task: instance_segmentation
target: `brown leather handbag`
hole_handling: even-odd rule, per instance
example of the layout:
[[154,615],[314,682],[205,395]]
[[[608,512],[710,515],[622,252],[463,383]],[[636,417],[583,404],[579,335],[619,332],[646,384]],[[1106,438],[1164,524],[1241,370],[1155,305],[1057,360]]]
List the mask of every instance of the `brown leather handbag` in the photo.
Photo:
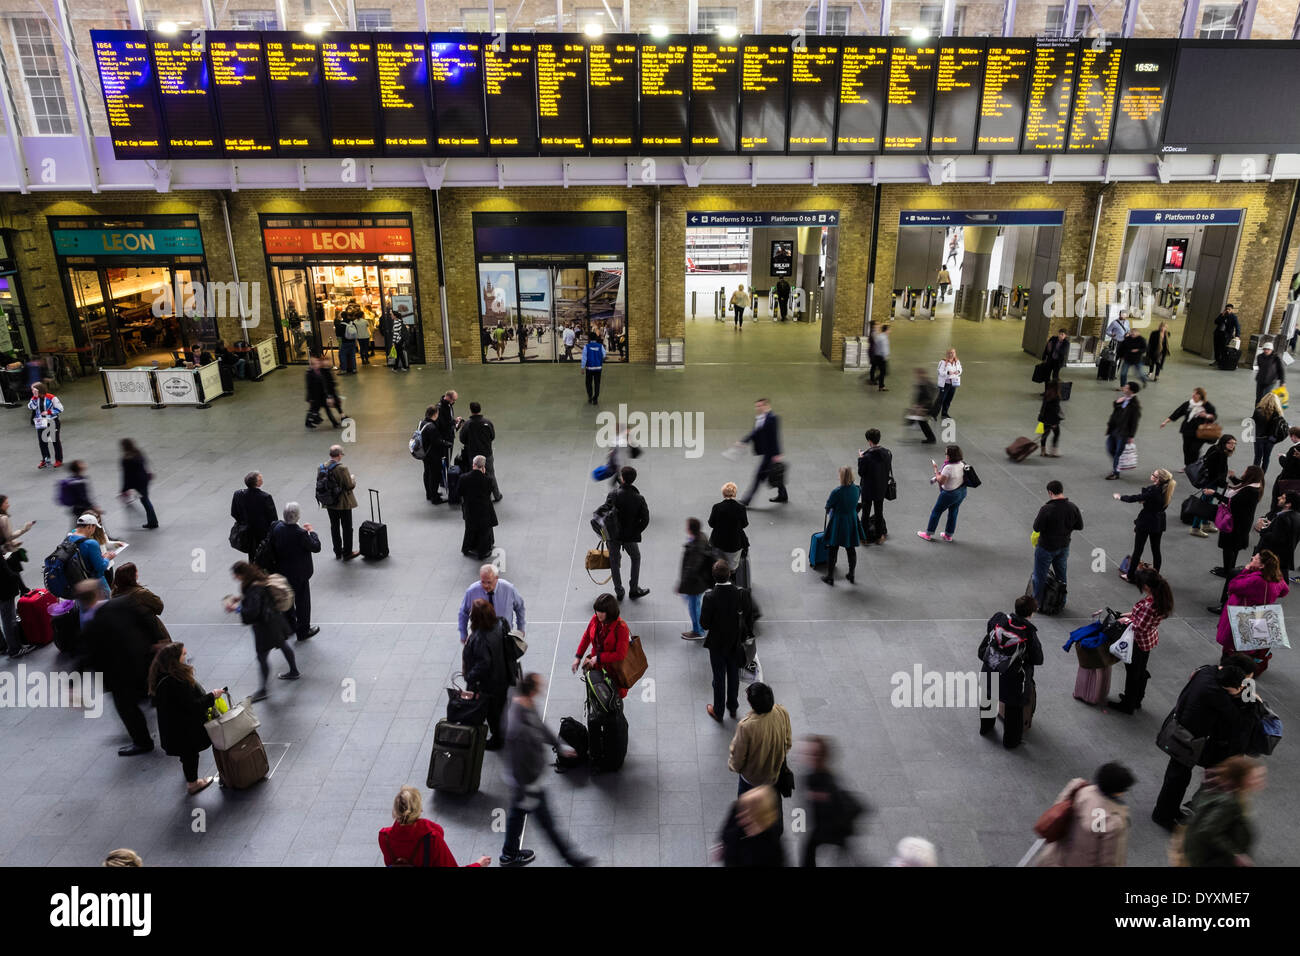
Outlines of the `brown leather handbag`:
[[1196,433],[1196,439],[1204,441],[1216,441],[1222,436],[1223,432],[1222,426],[1216,423],[1205,423],[1197,426]]
[[623,688],[630,688],[648,671],[648,661],[644,652],[639,636],[633,635],[630,639],[627,653],[622,660],[604,663],[603,667],[617,685]]

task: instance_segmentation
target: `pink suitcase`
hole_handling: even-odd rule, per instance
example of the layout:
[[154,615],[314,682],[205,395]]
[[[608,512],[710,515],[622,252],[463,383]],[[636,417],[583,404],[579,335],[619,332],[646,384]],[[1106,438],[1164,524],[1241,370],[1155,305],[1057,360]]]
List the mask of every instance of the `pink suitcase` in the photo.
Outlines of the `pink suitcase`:
[[1081,700],[1091,705],[1095,705],[1105,701],[1109,692],[1111,671],[1111,667],[1085,668],[1081,666],[1078,670],[1073,695],[1077,699]]

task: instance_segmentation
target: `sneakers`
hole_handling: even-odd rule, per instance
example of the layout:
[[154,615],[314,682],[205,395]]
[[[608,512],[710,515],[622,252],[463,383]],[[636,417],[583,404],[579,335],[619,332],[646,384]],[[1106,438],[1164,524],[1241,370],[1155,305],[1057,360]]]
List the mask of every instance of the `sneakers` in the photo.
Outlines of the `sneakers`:
[[682,639],[690,641],[695,641],[702,640],[705,635],[697,633],[693,631],[681,632]]
[[722,723],[723,719],[721,715],[715,711],[712,704],[708,704],[706,707],[706,711],[710,717],[718,723]]
[[516,867],[525,866],[533,862],[536,857],[535,851],[528,849],[521,849],[515,853],[507,855],[503,853],[499,858],[499,864],[503,867]]
[[945,533],[941,533],[940,537],[946,542],[951,543],[953,540],[953,536],[949,534]]
[[1116,480],[1120,478],[1119,472],[1113,472],[1105,476],[1105,480]]
[[50,467],[50,462],[47,460],[43,460],[37,465],[38,469],[42,469]]
[[1190,532],[1191,535],[1203,538],[1207,538],[1211,535],[1202,528],[1193,528]]
[[57,468],[62,467],[63,463],[61,460],[56,460],[54,463],[54,467]]
[[927,541],[932,541],[934,540],[933,536],[929,533],[925,531],[917,531],[917,536]]

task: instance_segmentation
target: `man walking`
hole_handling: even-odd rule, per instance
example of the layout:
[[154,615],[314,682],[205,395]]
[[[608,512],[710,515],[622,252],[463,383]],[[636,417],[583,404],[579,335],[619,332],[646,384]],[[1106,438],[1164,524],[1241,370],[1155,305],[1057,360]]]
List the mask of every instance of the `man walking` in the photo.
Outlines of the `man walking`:
[[1067,361],[1069,350],[1068,332],[1064,329],[1059,329],[1056,334],[1048,339],[1041,357],[1046,366],[1047,381],[1059,381],[1060,373]]
[[1127,383],[1129,370],[1136,369],[1143,383],[1150,381],[1145,371],[1144,362],[1146,351],[1146,340],[1135,329],[1129,329],[1117,348],[1117,356],[1120,366],[1120,390]]
[[467,640],[470,613],[474,600],[486,599],[492,606],[498,618],[506,623],[508,629],[517,630],[522,634],[526,633],[525,603],[513,585],[499,575],[497,568],[491,564],[485,564],[480,567],[478,580],[466,589],[458,614],[458,627],[461,644]]
[[609,493],[606,500],[606,507],[612,509],[614,517],[613,529],[607,521],[605,527],[613,532],[608,543],[611,574],[618,602],[623,602],[625,595],[621,570],[621,556],[624,550],[631,559],[630,594],[633,601],[651,593],[639,586],[641,555],[639,547],[643,532],[648,526],[650,518],[647,504],[635,485],[637,471],[631,466],[624,466],[619,471],[617,488]]
[[[86,646],[90,649],[91,669],[103,674],[104,686],[112,695],[115,709],[131,739],[131,744],[119,748],[118,755],[126,757],[152,752],[154,745],[140,701],[148,695],[148,675],[159,632],[156,623],[129,594],[95,604],[92,616],[83,632]],[[101,582],[93,582],[100,586],[99,597],[108,595]]]
[[606,353],[604,346],[600,343],[598,334],[592,330],[588,335],[588,343],[584,346],[581,356],[581,368],[585,374],[585,381],[589,404],[596,405],[599,397],[602,371]]
[[1115,399],[1106,428],[1106,448],[1112,460],[1112,470],[1106,477],[1107,481],[1119,479],[1119,462],[1127,444],[1135,438],[1141,411],[1136,396],[1140,389],[1137,382],[1129,382],[1124,387],[1120,396]]
[[405,371],[409,372],[409,363],[407,350],[410,339],[403,317],[395,311],[390,310],[388,314],[388,346],[393,358],[393,372]]
[[1070,539],[1072,532],[1083,529],[1083,521],[1078,507],[1065,496],[1062,483],[1053,479],[1045,485],[1050,498],[1040,509],[1033,523],[1032,530],[1039,535],[1033,558],[1033,587],[1035,602],[1042,607],[1049,566],[1063,588],[1066,584]]
[[462,476],[459,484],[464,530],[461,550],[462,554],[484,560],[490,557],[495,543],[493,529],[498,522],[491,498],[491,483],[486,474],[486,462],[482,455],[473,458],[471,470]]
[[311,606],[310,581],[314,571],[313,553],[321,553],[321,543],[310,523],[300,524],[300,505],[296,502],[288,502],[284,508],[283,521],[275,523],[270,534],[270,543],[275,556],[276,570],[285,577],[294,594],[294,605],[286,614],[286,619],[300,641],[307,640],[319,633],[319,628],[311,625]]
[[771,410],[769,401],[763,397],[755,402],[756,419],[754,429],[742,440],[742,444],[752,444],[753,454],[762,457],[750,489],[741,500],[747,507],[763,481],[768,479],[777,491],[776,496],[768,500],[775,503],[789,502],[784,480],[784,468],[782,458],[778,417]]
[[276,507],[272,496],[262,490],[263,478],[261,472],[250,472],[245,476],[244,483],[245,487],[233,493],[230,509],[230,517],[244,529],[241,535],[242,542],[246,547],[245,553],[250,564],[254,563],[256,551],[267,536],[276,519]]
[[753,632],[753,625],[758,612],[750,591],[734,584],[727,560],[718,560],[712,567],[713,587],[703,595],[700,614],[700,625],[706,632],[704,646],[709,652],[712,675],[713,702],[706,707],[707,714],[719,723],[723,723],[723,704],[734,720],[738,714],[739,669],[744,659],[743,643]]
[[1259,354],[1257,358],[1256,387],[1255,403],[1259,402],[1267,392],[1279,385],[1285,384],[1285,374],[1284,365],[1281,358],[1274,352],[1272,340],[1266,340],[1259,348]]
[[540,779],[548,764],[544,749],[551,745],[563,756],[573,756],[574,752],[546,726],[536,708],[536,699],[546,686],[541,674],[530,672],[524,676],[510,705],[506,726],[505,774],[511,787],[511,800],[507,816],[505,837],[499,861],[502,866],[513,867],[527,865],[535,860],[536,852],[521,846],[525,816],[532,814],[566,862],[575,867],[590,866],[594,861],[577,851],[559,831],[551,814]]
[[1128,334],[1131,329],[1131,324],[1128,318],[1128,313],[1126,309],[1121,309],[1116,318],[1109,323],[1106,333],[1106,338],[1117,346],[1122,339]]
[[872,353],[872,376],[880,392],[889,391],[885,386],[885,381],[888,370],[888,361],[890,352],[889,325],[882,325],[871,339]]
[[353,549],[353,525],[352,512],[358,505],[353,491],[357,485],[347,466],[342,464],[343,451],[340,445],[332,445],[329,451],[329,461],[318,466],[316,482],[316,501],[328,511],[333,549],[336,560],[352,560],[360,554]]
[[775,288],[776,298],[779,311],[780,321],[787,321],[789,303],[791,292],[790,282],[783,276],[778,279]]
[[495,475],[493,459],[493,443],[495,439],[495,429],[493,423],[484,417],[480,403],[471,401],[470,406],[471,416],[461,423],[460,431],[464,457],[468,460],[481,456],[486,461],[486,473],[490,481],[493,502],[500,502],[502,498]]
[[324,362],[319,351],[314,351],[309,358],[309,366],[306,373],[307,399],[309,406],[305,424],[308,429],[315,429],[323,420],[320,413],[323,407],[333,427],[340,427],[340,421],[335,415],[336,410],[342,415],[335,382],[332,371]]
[[1215,318],[1213,326],[1213,350],[1214,358],[1210,365],[1221,367],[1225,353],[1231,340],[1235,337],[1239,338],[1241,333],[1240,323],[1235,312],[1235,307],[1232,303],[1228,303],[1222,312]]
[[576,333],[574,329],[571,325],[566,325],[563,330],[562,336],[562,340],[564,352],[563,361],[572,361],[572,351],[576,343]]
[[791,724],[788,712],[775,702],[774,695],[770,687],[762,682],[753,682],[747,689],[747,698],[751,711],[738,725],[729,749],[728,769],[739,775],[738,796],[757,786],[770,785],[777,791],[778,805],[777,832],[783,832],[783,815],[780,789],[778,782],[793,742]]
[[883,544],[887,537],[887,526],[883,513],[883,506],[892,472],[892,452],[880,445],[881,433],[877,428],[870,428],[865,433],[867,448],[858,452],[858,471],[861,489],[860,506],[862,510],[862,522],[868,541]]

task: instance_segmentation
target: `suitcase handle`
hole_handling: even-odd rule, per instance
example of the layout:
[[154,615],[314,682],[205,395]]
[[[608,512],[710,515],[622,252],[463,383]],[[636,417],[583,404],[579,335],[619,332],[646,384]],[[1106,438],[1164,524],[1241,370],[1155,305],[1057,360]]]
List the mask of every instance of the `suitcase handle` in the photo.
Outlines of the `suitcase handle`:
[[[381,512],[379,510],[379,492],[374,488],[368,489],[372,519],[372,521],[378,520],[382,524]],[[376,518],[377,513],[381,516]]]

